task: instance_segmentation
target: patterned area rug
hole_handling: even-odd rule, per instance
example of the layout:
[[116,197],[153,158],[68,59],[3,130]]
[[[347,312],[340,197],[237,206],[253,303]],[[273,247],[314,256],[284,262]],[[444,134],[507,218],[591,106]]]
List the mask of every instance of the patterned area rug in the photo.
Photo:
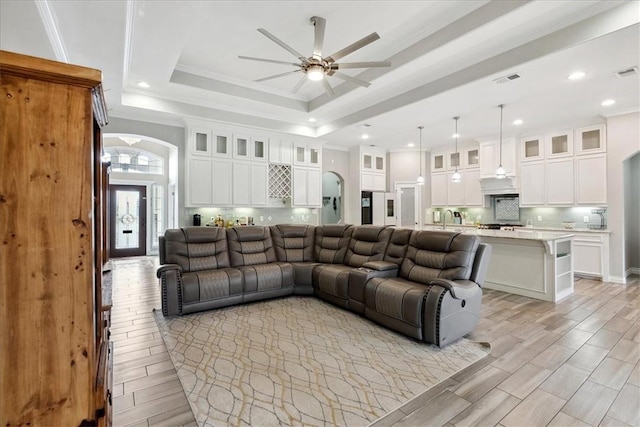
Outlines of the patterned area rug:
[[421,343],[377,325],[359,316],[311,297],[289,297],[165,319],[160,311],[156,311],[157,322],[197,421],[202,426],[253,426],[316,425],[365,426],[436,384],[487,355],[490,349],[482,344],[463,339],[443,349]]

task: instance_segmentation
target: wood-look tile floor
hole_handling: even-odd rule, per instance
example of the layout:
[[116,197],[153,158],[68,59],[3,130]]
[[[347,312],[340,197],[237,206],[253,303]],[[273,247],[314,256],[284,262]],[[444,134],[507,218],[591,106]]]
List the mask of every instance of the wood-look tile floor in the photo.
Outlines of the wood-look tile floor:
[[[481,321],[469,338],[493,344],[490,356],[431,389],[376,422],[375,426],[631,426],[640,426],[640,282],[635,275],[626,286],[585,279],[576,279],[574,294],[556,304],[489,290],[484,291]],[[195,421],[155,322],[152,310],[160,307],[160,293],[155,271],[158,266],[158,257],[112,259],[113,297],[111,337],[114,342],[114,426],[196,426]]]

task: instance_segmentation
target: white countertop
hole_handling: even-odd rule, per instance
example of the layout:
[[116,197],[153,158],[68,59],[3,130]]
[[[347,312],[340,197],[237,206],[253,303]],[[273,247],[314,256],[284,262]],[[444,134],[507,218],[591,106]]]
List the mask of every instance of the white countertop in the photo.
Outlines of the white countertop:
[[[563,233],[606,233],[610,235],[611,231],[607,229],[595,229],[579,228],[569,229],[562,227],[516,227],[520,230],[556,232]],[[461,231],[471,229],[477,229],[477,225],[467,224],[464,225],[447,223],[446,230]],[[431,224],[424,224],[424,227],[429,227],[425,229],[442,229],[442,224],[429,223]]]
[[570,238],[574,236],[574,234],[564,229],[564,233],[543,231],[538,231],[530,229],[511,231],[496,230],[476,229],[463,229],[461,232],[465,234],[473,234],[481,237],[485,237],[509,239],[532,240],[543,241],[552,241],[562,239]]

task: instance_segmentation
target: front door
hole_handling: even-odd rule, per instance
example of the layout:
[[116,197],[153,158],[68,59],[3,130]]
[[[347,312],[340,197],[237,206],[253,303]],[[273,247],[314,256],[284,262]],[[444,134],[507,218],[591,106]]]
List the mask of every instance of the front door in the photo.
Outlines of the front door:
[[146,186],[124,185],[110,185],[110,256],[115,257],[138,256],[146,254]]

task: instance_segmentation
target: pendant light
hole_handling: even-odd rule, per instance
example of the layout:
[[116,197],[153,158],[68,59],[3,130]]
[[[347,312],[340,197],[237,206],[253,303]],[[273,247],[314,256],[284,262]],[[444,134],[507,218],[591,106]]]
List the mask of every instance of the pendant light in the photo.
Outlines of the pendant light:
[[425,126],[420,126],[418,127],[419,131],[419,137],[420,145],[419,158],[420,170],[420,174],[417,179],[417,185],[424,185],[425,181],[425,179],[422,173],[422,131],[424,127]]
[[500,143],[499,152],[499,167],[496,169],[495,176],[498,179],[504,179],[506,176],[506,172],[502,164],[502,142],[503,114],[504,104],[500,104],[498,107],[500,108],[500,138],[499,145]]
[[[458,121],[460,117],[458,116],[457,116],[453,118],[455,121],[455,135],[454,133],[455,141],[456,153],[458,156],[458,164],[460,161],[460,157],[458,151],[458,136],[459,138],[458,129]],[[459,183],[462,181],[462,177],[458,170],[458,166],[457,165],[455,171],[453,174],[451,179],[453,183]]]

